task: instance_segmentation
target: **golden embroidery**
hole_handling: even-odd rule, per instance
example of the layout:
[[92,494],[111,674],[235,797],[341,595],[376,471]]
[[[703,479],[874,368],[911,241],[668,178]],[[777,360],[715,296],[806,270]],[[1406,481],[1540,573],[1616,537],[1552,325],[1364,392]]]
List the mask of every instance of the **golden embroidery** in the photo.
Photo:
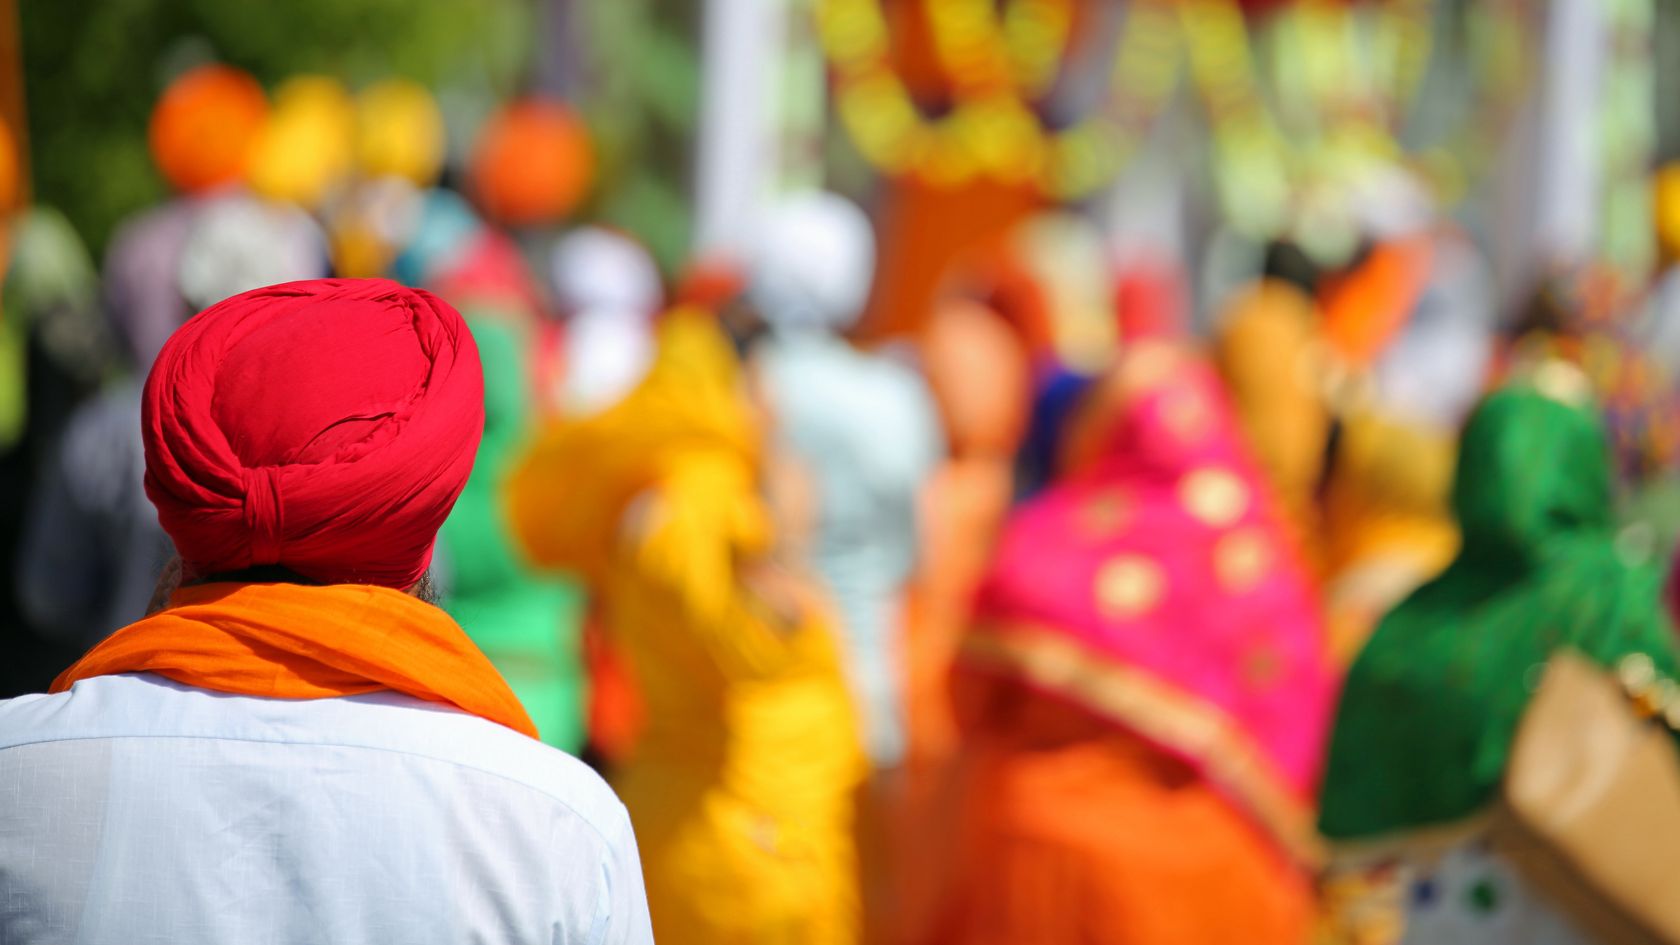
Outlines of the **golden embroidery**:
[[1136,555],[1121,555],[1107,561],[1099,569],[1095,578],[1094,594],[1099,610],[1106,616],[1116,619],[1135,618],[1153,608],[1159,601],[1165,590],[1165,577],[1158,565],[1144,557]]
[[1250,499],[1249,491],[1238,476],[1228,470],[1212,467],[1205,467],[1190,472],[1179,481],[1179,498],[1189,514],[1205,524],[1215,528],[1223,528],[1235,524],[1247,510]]
[[1244,528],[1225,534],[1216,543],[1213,560],[1216,577],[1227,592],[1237,594],[1251,590],[1258,585],[1268,572],[1271,562],[1271,550],[1265,534],[1258,529]]
[[1171,750],[1200,760],[1210,778],[1230,793],[1282,847],[1309,868],[1323,862],[1325,850],[1314,829],[1312,810],[1292,789],[1257,744],[1218,707],[1149,673],[1094,657],[1080,645],[1027,624],[980,625],[963,643],[964,658],[981,665],[1008,667],[1037,684],[1060,693]]
[[1272,688],[1279,680],[1283,671],[1283,661],[1273,644],[1261,642],[1249,649],[1243,656],[1241,670],[1244,681],[1252,691],[1262,691]]
[[1080,526],[1087,536],[1098,539],[1110,538],[1121,532],[1131,516],[1131,504],[1126,493],[1117,489],[1105,490],[1082,505],[1078,514]]

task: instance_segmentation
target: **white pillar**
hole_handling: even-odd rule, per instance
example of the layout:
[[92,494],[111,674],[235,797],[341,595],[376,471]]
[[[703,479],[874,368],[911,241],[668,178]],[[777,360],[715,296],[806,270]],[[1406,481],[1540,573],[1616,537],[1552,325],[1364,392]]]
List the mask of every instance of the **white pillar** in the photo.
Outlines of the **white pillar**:
[[706,0],[702,39],[701,100],[696,152],[694,246],[696,255],[735,254],[744,249],[764,201],[776,179],[779,156],[776,105],[786,11],[784,0]]
[[1582,260],[1596,250],[1600,202],[1602,195],[1597,124],[1609,52],[1606,20],[1599,0],[1552,0],[1538,69],[1541,86],[1536,145],[1530,158],[1538,164],[1534,192],[1530,252],[1543,260]]

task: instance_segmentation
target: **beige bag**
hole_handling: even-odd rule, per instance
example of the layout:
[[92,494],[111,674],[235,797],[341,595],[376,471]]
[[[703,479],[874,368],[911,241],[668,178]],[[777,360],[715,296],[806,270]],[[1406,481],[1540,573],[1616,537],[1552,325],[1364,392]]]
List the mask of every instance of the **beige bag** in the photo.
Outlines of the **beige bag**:
[[1554,654],[1522,719],[1507,763],[1503,807],[1494,829],[1494,842],[1535,890],[1548,898],[1585,932],[1610,945],[1680,945],[1680,753],[1662,722],[1643,719],[1627,690],[1657,690],[1647,659],[1631,657],[1620,679],[1571,649]]

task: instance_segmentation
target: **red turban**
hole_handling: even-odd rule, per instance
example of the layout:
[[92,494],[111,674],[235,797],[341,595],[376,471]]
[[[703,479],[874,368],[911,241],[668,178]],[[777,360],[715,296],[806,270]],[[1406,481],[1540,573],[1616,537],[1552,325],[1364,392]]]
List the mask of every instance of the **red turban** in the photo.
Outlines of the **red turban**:
[[429,564],[436,533],[468,479],[483,426],[483,380],[476,346],[460,315],[438,297],[385,280],[324,278],[250,290],[214,305],[187,322],[164,344],[147,381],[143,404],[146,491],[188,569],[201,576],[277,564],[316,581],[406,588],[419,581]]

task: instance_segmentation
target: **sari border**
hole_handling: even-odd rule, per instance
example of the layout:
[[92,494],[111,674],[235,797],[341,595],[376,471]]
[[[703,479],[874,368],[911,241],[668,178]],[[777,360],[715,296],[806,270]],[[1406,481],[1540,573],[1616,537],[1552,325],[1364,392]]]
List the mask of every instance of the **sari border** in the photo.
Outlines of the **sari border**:
[[1297,864],[1314,871],[1326,863],[1326,846],[1316,830],[1314,808],[1295,793],[1258,746],[1221,709],[1140,669],[1107,662],[1087,648],[1037,624],[1014,621],[983,621],[972,628],[961,644],[961,657],[978,669],[1008,670],[1030,684],[1066,698],[1170,750],[1196,760],[1207,777],[1242,807],[1263,831]]

